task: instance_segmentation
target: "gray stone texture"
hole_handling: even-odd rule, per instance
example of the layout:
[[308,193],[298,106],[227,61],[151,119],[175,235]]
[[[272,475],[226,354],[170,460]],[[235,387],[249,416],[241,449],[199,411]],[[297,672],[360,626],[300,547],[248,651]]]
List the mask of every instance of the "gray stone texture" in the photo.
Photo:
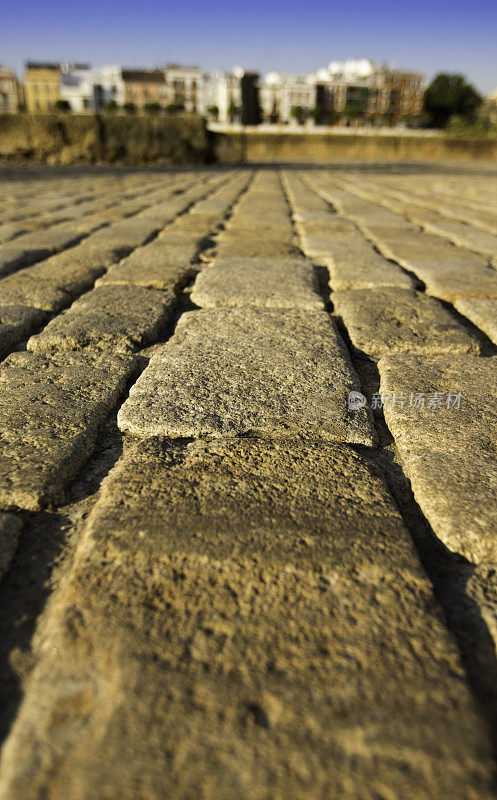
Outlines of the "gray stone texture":
[[497,345],[497,299],[477,298],[460,298],[454,304],[457,310],[483,331]]
[[0,366],[0,509],[9,510],[19,509],[35,510],[63,501],[65,484],[77,475],[79,469],[91,454],[99,425],[103,422],[116,404],[135,368],[133,357],[103,356],[95,358],[80,354],[45,354],[24,352],[11,354]]
[[299,435],[372,445],[374,437],[366,411],[348,412],[347,405],[349,391],[359,389],[358,379],[353,369],[346,349],[330,319],[325,313],[290,310],[284,312],[249,308],[241,309],[205,310],[184,314],[179,320],[174,336],[151,360],[149,365],[132,389],[118,416],[121,429],[139,436],[164,435],[175,437],[239,435],[255,431],[276,436]]
[[153,439],[129,451],[110,475],[79,547],[71,573],[46,621],[25,699],[2,756],[1,800],[64,796],[76,800],[105,796],[107,800],[214,798],[331,798],[373,800],[380,798],[492,798],[492,749],[464,680],[464,672],[406,530],[383,484],[356,453],[345,447],[308,442],[235,440],[177,446]]
[[356,352],[378,358],[390,354],[399,353],[435,355],[443,353],[480,353],[480,346],[438,301],[419,292],[387,288],[383,289],[334,292],[331,297],[335,313],[342,318]]
[[158,291],[137,286],[101,286],[84,295],[71,306],[68,310],[51,321],[41,333],[31,338],[28,343],[28,350],[37,351],[71,351],[88,350],[122,354],[133,352],[154,342],[164,331],[173,314],[176,303],[176,295],[172,290]]
[[197,277],[191,295],[192,302],[201,307],[208,308],[257,306],[258,307],[289,309],[296,308],[311,310],[323,309],[323,301],[317,292],[318,288],[313,265],[303,259],[250,259],[216,259],[209,268],[205,268]]
[[46,319],[47,314],[39,309],[19,306],[0,306],[0,359],[6,356],[11,349],[25,338]]
[[[450,550],[459,553],[472,562],[497,561],[497,540],[494,534],[497,515],[497,415],[495,400],[497,393],[497,359],[454,354],[426,359],[419,356],[392,356],[379,361],[381,380],[380,391],[390,396],[395,392],[397,403],[387,402],[384,408],[385,418],[393,435],[416,499],[437,536]],[[425,394],[425,408],[418,408],[410,405],[410,392]],[[447,392],[452,394],[452,401],[461,392],[460,407],[447,407]],[[406,401],[402,404],[399,399],[403,395]],[[435,407],[428,407],[430,398]]]

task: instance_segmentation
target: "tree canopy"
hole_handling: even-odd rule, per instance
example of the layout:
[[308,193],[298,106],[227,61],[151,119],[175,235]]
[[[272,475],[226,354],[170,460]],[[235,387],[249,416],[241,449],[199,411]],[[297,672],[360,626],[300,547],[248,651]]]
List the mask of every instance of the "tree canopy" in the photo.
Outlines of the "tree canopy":
[[467,83],[463,75],[457,74],[447,74],[441,73],[435,77],[426,91],[424,103],[429,125],[433,127],[445,127],[453,115],[457,115],[465,120],[472,121],[481,103],[482,98],[473,86]]

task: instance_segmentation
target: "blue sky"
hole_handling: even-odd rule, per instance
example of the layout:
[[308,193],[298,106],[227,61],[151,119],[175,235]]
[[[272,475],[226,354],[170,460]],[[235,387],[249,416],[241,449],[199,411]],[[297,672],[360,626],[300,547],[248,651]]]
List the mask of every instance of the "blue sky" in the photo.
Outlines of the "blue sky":
[[130,1],[95,0],[91,4],[85,0],[14,0],[5,4],[1,17],[0,42],[0,62],[13,66],[20,74],[25,60],[61,60],[89,62],[95,66],[112,63],[130,66],[152,66],[170,61],[199,65],[207,69],[229,69],[237,65],[263,72],[273,69],[281,71],[310,72],[335,60],[364,57],[389,62],[400,68],[421,70],[430,78],[438,71],[462,71],[483,93],[497,88],[497,0],[473,0],[469,2],[454,0],[398,0],[349,0],[277,1],[178,0],[174,3],[157,0]]

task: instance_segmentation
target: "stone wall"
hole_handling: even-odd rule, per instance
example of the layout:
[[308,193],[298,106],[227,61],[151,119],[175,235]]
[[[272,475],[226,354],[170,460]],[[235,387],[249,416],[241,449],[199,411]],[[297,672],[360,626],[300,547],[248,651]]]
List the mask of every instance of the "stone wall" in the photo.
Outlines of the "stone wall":
[[449,137],[442,133],[427,136],[415,133],[411,135],[399,134],[386,135],[325,133],[274,133],[249,131],[251,132],[215,133],[215,153],[220,163],[317,163],[355,161],[377,162],[390,161],[408,162],[497,160],[497,139],[484,139]]
[[407,162],[497,160],[497,139],[467,139],[439,134],[360,134],[250,131],[242,132],[211,132],[206,129],[205,122],[200,116],[183,116],[179,117],[131,115],[72,115],[59,113],[46,115],[0,114],[0,161],[63,164],[115,163],[128,164],[164,163],[172,165],[218,163],[222,164],[253,163],[316,163],[355,161],[376,162]]
[[162,163],[175,165],[188,164],[202,164],[209,160],[209,138],[203,119],[198,116],[166,117],[110,115],[74,115],[58,114],[38,115],[18,114],[0,114],[0,161],[27,161],[56,164],[117,163],[131,164]]

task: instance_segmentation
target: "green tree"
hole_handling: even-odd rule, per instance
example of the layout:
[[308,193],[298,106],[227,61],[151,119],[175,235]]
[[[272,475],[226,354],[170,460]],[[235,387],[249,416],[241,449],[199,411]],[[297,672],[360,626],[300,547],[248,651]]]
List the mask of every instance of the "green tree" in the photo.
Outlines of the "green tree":
[[236,117],[239,116],[241,109],[234,101],[235,100],[231,100],[228,111],[228,114],[231,122],[233,122]]
[[71,107],[69,101],[62,99],[58,99],[55,103],[55,109],[59,111],[67,112],[71,110]]
[[117,101],[113,100],[108,100],[103,103],[103,110],[107,112],[112,113],[116,111],[118,107]]
[[291,116],[298,121],[299,124],[303,124],[307,116],[307,109],[300,105],[295,105],[297,106],[292,106],[291,111]]
[[472,85],[468,84],[463,76],[459,74],[447,74],[441,73],[435,77],[426,91],[424,101],[427,122],[431,127],[442,128],[446,126],[452,116],[456,115],[469,122],[473,121],[482,101],[481,97]]
[[157,114],[160,112],[161,108],[160,104],[157,102],[150,102],[152,103],[148,103],[144,104],[144,111],[149,114]]
[[166,108],[167,113],[173,115],[171,114],[176,114],[181,112],[184,111],[184,105],[185,104],[177,102],[179,103],[173,103],[169,104]]
[[207,111],[210,116],[217,120],[219,116],[219,107],[216,105],[211,105],[207,107]]
[[127,114],[135,114],[137,110],[136,105],[134,102],[128,102],[124,103],[123,108]]

